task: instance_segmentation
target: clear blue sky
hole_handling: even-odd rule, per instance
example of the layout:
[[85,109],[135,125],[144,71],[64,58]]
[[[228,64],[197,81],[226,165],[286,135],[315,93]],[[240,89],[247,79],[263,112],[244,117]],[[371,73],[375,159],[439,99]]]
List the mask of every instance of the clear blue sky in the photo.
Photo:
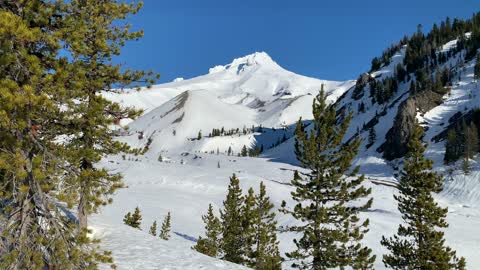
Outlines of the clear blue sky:
[[285,68],[296,73],[322,79],[337,80],[355,79],[360,73],[369,70],[371,58],[379,55],[389,45],[416,30],[416,26],[421,23],[427,31],[434,22],[439,22],[447,16],[465,18],[480,10],[480,0],[335,0],[203,0],[144,0],[144,6],[141,12],[130,19],[134,29],[143,28],[146,36],[140,41],[128,43],[119,61],[130,67],[156,71],[161,74],[160,82],[170,81],[177,77],[190,78],[207,73],[209,68],[216,65],[229,63],[233,59],[258,51],[265,51],[278,63]]

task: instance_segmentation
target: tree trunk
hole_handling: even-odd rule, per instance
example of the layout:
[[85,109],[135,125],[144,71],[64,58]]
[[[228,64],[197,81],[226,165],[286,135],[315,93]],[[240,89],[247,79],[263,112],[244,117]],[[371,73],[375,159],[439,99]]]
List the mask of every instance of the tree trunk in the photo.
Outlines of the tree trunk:
[[80,200],[78,206],[78,214],[77,212],[78,218],[78,227],[79,231],[80,231],[87,228],[88,224],[87,217],[88,216],[87,209],[87,201],[86,197],[87,195],[85,191],[85,188],[82,188],[82,190]]

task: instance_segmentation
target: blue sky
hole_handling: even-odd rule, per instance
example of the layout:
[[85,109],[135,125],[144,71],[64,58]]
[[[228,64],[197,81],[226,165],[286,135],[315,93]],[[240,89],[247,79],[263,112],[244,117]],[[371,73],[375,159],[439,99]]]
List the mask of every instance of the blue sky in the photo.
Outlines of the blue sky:
[[190,78],[207,73],[209,68],[216,65],[230,63],[233,59],[258,51],[265,51],[278,63],[286,69],[302,75],[332,80],[355,79],[360,73],[369,70],[371,58],[380,55],[384,49],[407,34],[413,33],[419,23],[424,26],[424,30],[428,30],[434,22],[439,22],[447,16],[465,18],[480,10],[480,0],[347,0],[234,0],[144,0],[144,7],[139,13],[129,19],[135,29],[144,29],[146,35],[141,41],[128,43],[118,61],[132,68],[153,70],[161,74],[160,82],[170,81],[178,77]]

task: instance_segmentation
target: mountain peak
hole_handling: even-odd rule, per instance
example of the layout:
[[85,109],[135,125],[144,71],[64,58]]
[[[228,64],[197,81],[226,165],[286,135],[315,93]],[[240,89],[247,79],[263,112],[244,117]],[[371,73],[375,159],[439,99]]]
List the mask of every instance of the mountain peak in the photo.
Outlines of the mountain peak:
[[238,71],[242,69],[246,66],[271,66],[278,67],[278,64],[265,52],[255,52],[255,53],[242,57],[234,59],[231,63],[224,66],[220,65],[210,69],[208,74],[210,74],[226,70],[233,69],[232,68]]

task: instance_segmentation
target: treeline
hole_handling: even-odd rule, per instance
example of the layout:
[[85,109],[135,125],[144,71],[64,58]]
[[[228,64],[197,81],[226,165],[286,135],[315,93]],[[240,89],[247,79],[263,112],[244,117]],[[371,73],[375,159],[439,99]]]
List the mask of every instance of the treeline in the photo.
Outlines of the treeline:
[[[409,37],[406,36],[400,41],[386,50],[381,57],[375,57],[372,61],[371,73],[391,63],[391,58],[400,51],[403,46],[406,46],[405,56],[403,62],[397,64],[394,68],[394,76],[379,81],[367,74],[360,76],[355,87],[353,94],[353,98],[357,100],[364,96],[364,88],[368,85],[370,89],[370,95],[372,102],[382,104],[388,101],[397,92],[399,84],[411,81],[414,75],[415,80],[410,83],[410,91],[411,95],[427,90],[429,90],[439,93],[446,93],[456,73],[448,67],[440,68],[439,66],[445,63],[450,59],[461,52],[465,51],[465,60],[468,61],[477,56],[477,51],[480,46],[480,13],[476,13],[472,18],[467,20],[455,19],[452,22],[449,17],[438,26],[436,23],[428,34],[422,33],[422,26],[419,25],[416,33]],[[450,50],[443,52],[439,49],[446,43],[454,39],[458,39],[456,46]],[[478,72],[480,75],[480,68]]]
[[[447,59],[464,49],[466,49],[470,59],[476,55],[476,50],[480,44],[480,13],[476,13],[470,19],[464,20],[456,18],[452,21],[448,16],[446,20],[441,22],[439,26],[436,22],[433,26],[431,30],[427,35],[423,34],[421,25],[418,25],[417,32],[410,37],[406,36],[396,44],[384,51],[381,57],[375,57],[372,61],[371,72],[379,70],[382,66],[386,66],[390,64],[391,58],[395,53],[399,52],[404,45],[407,45],[405,58],[403,63],[406,67],[407,73],[412,73],[419,69],[426,67],[427,65],[431,65],[431,68],[440,63],[445,63]],[[459,39],[456,48],[452,51],[444,53],[439,53],[438,50],[441,46],[454,39]],[[470,39],[465,36],[470,32],[471,34]]]
[[[226,136],[230,136],[238,134],[241,134],[245,135],[257,132],[262,133],[264,132],[262,125],[256,127],[252,125],[251,129],[246,127],[246,126],[243,127],[241,131],[240,132],[240,128],[225,130],[225,128],[224,127],[218,128],[213,128],[211,132],[208,135],[208,137]],[[198,133],[201,134],[201,132]]]

